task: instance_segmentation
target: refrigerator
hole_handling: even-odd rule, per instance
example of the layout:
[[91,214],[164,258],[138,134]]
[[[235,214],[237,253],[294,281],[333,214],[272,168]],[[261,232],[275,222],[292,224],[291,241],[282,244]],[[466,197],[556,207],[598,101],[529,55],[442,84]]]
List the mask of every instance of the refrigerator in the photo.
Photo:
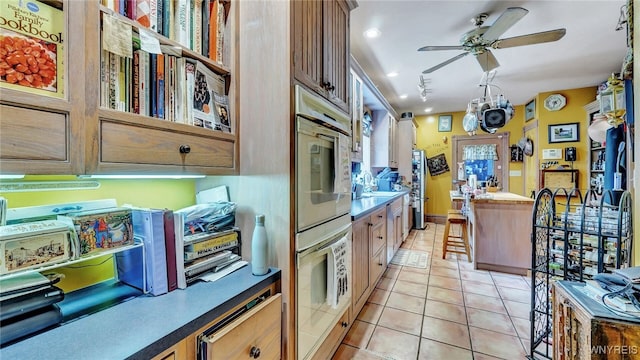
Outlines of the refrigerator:
[[426,226],[425,214],[426,188],[426,165],[425,150],[413,150],[412,155],[412,186],[411,193],[414,221],[414,228],[419,229],[424,229]]

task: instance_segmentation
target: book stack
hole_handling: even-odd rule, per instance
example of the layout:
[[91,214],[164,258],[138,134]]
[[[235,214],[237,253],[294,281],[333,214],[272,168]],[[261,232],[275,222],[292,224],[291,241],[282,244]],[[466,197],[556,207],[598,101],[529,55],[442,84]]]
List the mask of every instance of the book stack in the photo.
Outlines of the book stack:
[[227,26],[228,7],[229,3],[217,0],[101,0],[102,5],[110,9],[114,12],[135,21],[141,26],[177,42],[183,46],[216,62],[223,63],[224,50],[223,50],[225,35],[228,31]]
[[225,93],[226,87],[225,77],[214,72],[201,62],[181,55],[170,47],[162,46],[163,53],[157,54],[149,53],[141,49],[134,50],[132,58],[123,57],[105,50],[102,51],[101,65],[101,84],[100,107],[147,116],[165,120],[231,133],[232,129],[228,97]]
[[229,230],[211,233],[203,232],[184,236],[184,270],[186,282],[190,283],[196,280],[202,275],[206,273],[216,273],[241,260],[239,253],[240,241],[240,234],[239,229],[235,227]]
[[222,230],[215,227],[209,227],[209,231],[195,232],[185,229],[185,223],[181,213],[166,209],[149,209],[133,208],[132,215],[134,237],[141,240],[144,244],[144,262],[139,254],[130,254],[141,258],[129,260],[145,264],[145,273],[128,275],[119,279],[132,286],[137,286],[138,282],[135,278],[144,276],[143,288],[144,292],[154,296],[159,296],[177,289],[183,289],[204,274],[212,272],[216,273],[241,260],[240,251],[240,235],[239,228],[233,226],[233,222],[225,222],[226,226]]
[[56,325],[62,322],[62,315],[59,308],[56,304],[64,299],[64,292],[59,288],[52,285],[62,278],[58,275],[44,276],[37,272],[31,272],[5,278],[0,280],[0,345],[4,345],[15,340]]

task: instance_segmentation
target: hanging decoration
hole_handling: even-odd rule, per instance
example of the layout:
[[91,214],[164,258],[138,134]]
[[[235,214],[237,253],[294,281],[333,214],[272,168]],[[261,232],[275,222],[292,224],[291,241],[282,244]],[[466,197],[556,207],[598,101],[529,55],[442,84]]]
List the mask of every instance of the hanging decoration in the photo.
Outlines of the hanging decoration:
[[500,94],[494,97],[491,90],[492,87],[502,91],[498,86],[490,83],[498,72],[494,70],[489,72],[485,72],[479,86],[484,88],[482,96],[476,99],[472,99],[467,106],[467,112],[463,120],[463,127],[470,136],[475,135],[478,126],[484,131],[491,134],[495,133],[498,129],[506,125],[511,119],[515,112],[514,107],[504,95]]

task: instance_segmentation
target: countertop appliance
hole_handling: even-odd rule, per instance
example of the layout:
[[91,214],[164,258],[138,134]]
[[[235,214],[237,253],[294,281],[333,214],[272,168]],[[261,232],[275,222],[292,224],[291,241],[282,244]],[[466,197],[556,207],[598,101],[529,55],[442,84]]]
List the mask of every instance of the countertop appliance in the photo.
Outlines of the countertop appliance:
[[413,199],[414,227],[417,229],[424,229],[426,226],[425,212],[426,190],[426,159],[424,150],[413,150],[412,167],[412,187],[411,194]]

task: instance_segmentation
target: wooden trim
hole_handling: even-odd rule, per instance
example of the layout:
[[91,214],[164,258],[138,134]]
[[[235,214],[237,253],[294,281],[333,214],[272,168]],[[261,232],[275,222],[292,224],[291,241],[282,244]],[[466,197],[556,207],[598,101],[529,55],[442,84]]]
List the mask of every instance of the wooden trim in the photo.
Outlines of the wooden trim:
[[362,80],[364,87],[375,96],[378,101],[388,112],[392,114],[394,118],[400,118],[396,111],[385,98],[376,86],[362,68],[355,58],[350,54],[350,61],[351,67],[354,71]]
[[[509,192],[509,169],[510,149],[509,145],[510,137],[510,132],[501,132],[501,133],[482,135],[471,136],[463,135],[456,135],[452,136],[452,144],[451,148],[452,154],[451,160],[454,165],[461,160],[463,154],[458,152],[458,143],[462,141],[480,141],[485,140],[495,142],[499,144],[497,165],[502,166],[502,177],[500,180],[503,192]],[[455,190],[455,185],[452,183],[451,189]]]

